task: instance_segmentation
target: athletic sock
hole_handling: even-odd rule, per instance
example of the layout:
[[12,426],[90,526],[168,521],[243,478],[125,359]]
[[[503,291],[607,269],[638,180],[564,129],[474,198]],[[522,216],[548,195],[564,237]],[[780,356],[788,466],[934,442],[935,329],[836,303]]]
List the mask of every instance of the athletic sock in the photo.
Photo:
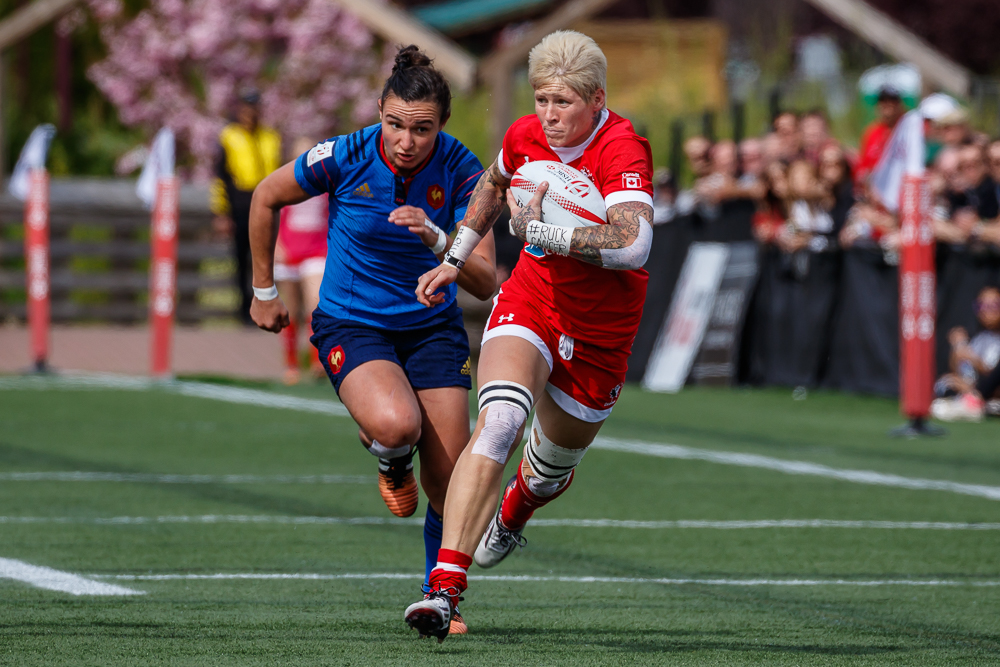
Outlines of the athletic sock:
[[285,358],[286,368],[291,369],[298,369],[297,348],[297,340],[298,332],[296,323],[293,320],[288,326],[282,329],[281,333],[285,349]]
[[428,502],[426,517],[424,523],[425,569],[425,579],[422,590],[426,593],[429,589],[431,572],[437,563],[439,550],[441,546],[443,525],[442,516],[437,513]]
[[524,478],[523,468],[519,467],[515,485],[508,488],[501,503],[500,520],[504,527],[510,530],[521,530],[532,516],[534,511],[557,498],[568,489],[575,475],[575,470],[571,473],[564,486],[550,496],[541,497],[530,491]]
[[457,604],[459,595],[467,589],[467,569],[471,566],[472,556],[454,550],[441,548],[438,552],[438,560],[430,575],[429,584],[431,590],[439,590],[449,595],[453,603]]

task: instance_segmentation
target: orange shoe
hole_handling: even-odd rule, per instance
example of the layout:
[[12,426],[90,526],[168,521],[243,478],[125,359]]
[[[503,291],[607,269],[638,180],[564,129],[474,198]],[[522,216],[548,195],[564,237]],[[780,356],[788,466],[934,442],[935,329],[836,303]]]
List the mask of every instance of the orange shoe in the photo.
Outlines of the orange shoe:
[[468,628],[457,607],[456,607],[450,621],[449,635],[462,635],[468,633]]
[[389,510],[396,516],[405,518],[413,515],[417,508],[419,496],[418,487],[413,471],[413,451],[409,455],[393,459],[387,459],[379,458],[379,468],[378,483],[380,493]]

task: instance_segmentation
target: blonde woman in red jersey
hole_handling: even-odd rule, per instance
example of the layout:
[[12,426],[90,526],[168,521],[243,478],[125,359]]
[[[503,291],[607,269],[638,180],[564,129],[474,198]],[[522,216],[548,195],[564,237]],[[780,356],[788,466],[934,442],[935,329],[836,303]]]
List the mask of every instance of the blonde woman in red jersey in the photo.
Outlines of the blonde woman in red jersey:
[[[423,636],[445,637],[456,602],[467,585],[466,571],[474,558],[481,567],[494,567],[525,539],[520,534],[534,510],[553,500],[568,489],[575,469],[618,399],[644,304],[647,278],[644,266],[652,239],[652,162],[648,142],[636,134],[630,122],[605,108],[607,60],[593,39],[574,31],[548,34],[529,54],[529,79],[534,90],[536,114],[519,119],[507,130],[500,155],[478,182],[456,240],[441,265],[421,277],[416,297],[427,306],[438,302],[438,289],[455,281],[468,256],[498,218],[506,196],[512,212],[511,229],[527,243],[514,270],[497,297],[484,336],[478,371],[480,413],[469,445],[458,460],[446,495],[442,549],[430,578],[430,593],[406,609],[405,620]],[[538,160],[558,160],[585,173],[600,190],[607,208],[607,224],[571,229],[544,223],[540,213],[545,183],[522,209],[507,192],[513,173],[526,162]],[[505,464],[523,435],[531,407],[536,409],[518,473],[507,483],[499,510],[494,510]]]

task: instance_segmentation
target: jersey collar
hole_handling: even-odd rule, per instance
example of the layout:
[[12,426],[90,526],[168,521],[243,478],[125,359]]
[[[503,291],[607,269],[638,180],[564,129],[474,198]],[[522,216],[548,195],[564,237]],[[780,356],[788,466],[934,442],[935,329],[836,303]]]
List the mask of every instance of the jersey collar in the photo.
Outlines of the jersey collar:
[[580,158],[596,137],[609,117],[609,110],[606,108],[602,110],[600,119],[598,125],[586,141],[577,146],[571,147],[553,147],[549,145],[550,149],[555,153],[564,164],[568,164]]
[[[431,152],[425,160],[408,176],[404,180],[408,182],[413,180],[413,178],[425,168],[437,153],[441,142],[440,132],[436,137],[434,146]],[[384,144],[382,138],[382,132],[380,128],[376,137],[376,141],[380,158],[387,168],[396,176],[402,178],[402,177],[388,159],[384,149]]]

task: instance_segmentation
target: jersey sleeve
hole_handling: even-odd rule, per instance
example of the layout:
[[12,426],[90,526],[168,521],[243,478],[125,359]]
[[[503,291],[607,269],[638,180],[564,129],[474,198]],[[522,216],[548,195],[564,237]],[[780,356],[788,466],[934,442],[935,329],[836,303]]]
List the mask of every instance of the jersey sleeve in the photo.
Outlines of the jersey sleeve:
[[331,139],[317,145],[296,159],[294,172],[296,180],[301,188],[309,195],[314,196],[333,191],[339,178],[339,168],[336,153],[336,139]]
[[519,156],[518,144],[523,143],[525,132],[524,130],[526,118],[534,118],[533,117],[523,117],[514,122],[508,129],[505,134],[502,143],[502,147],[497,159],[497,165],[502,175],[507,179],[510,180],[517,169],[516,161]]
[[469,151],[466,157],[456,169],[452,181],[455,185],[451,194],[454,209],[453,220],[456,224],[464,218],[472,193],[484,171],[478,158]]
[[636,136],[620,139],[609,143],[602,155],[602,164],[598,186],[605,199],[605,205],[609,208],[614,205],[626,202],[636,201],[652,206],[652,160],[649,145],[641,138]]

